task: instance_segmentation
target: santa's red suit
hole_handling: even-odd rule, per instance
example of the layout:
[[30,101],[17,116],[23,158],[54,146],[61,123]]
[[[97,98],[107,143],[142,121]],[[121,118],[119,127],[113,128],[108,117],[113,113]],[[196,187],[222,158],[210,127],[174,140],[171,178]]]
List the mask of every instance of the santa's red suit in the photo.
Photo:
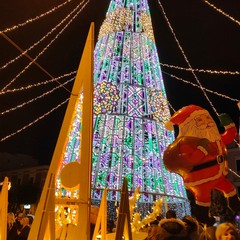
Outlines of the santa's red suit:
[[[226,114],[219,116],[225,128],[225,132],[223,134],[219,134],[217,127],[214,121],[206,110],[194,105],[190,105],[183,108],[176,112],[171,118],[168,125],[179,125],[179,134],[175,141],[165,150],[163,158],[166,168],[170,171],[180,174],[183,178],[185,187],[193,193],[195,198],[196,204],[203,207],[209,207],[211,202],[211,191],[214,189],[220,190],[224,194],[226,198],[230,198],[236,196],[236,190],[234,186],[226,177],[228,173],[227,151],[225,145],[233,141],[236,135],[237,131],[235,126]],[[206,221],[203,217],[202,221]]]

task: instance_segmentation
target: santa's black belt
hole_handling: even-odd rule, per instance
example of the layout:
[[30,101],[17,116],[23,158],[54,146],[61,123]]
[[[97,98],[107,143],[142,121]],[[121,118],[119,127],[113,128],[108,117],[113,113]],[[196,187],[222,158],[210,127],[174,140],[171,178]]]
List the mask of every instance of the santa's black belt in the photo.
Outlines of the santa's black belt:
[[195,165],[190,172],[192,172],[204,169],[205,168],[207,168],[213,166],[217,164],[220,164],[226,160],[226,155],[219,155],[214,159],[209,161],[198,165]]

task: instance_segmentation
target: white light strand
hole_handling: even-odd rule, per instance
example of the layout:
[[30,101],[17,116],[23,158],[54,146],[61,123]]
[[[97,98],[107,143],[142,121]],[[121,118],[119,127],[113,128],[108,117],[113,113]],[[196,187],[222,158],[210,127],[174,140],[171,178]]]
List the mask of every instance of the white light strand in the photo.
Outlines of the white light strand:
[[[236,139],[234,141],[238,147],[240,151],[240,145]],[[239,134],[240,134],[240,133],[239,132]]]
[[223,15],[234,22],[240,26],[240,21],[236,20],[235,18],[226,13],[220,9],[218,8],[214,5],[210,3],[206,0],[203,0],[203,1],[214,9],[216,10]]
[[0,139],[0,142],[2,142],[15,135],[30,127],[34,124],[38,122],[40,120],[41,120],[47,116],[51,113],[59,108],[66,103],[69,99],[69,98],[65,100],[61,103],[56,106],[46,113],[42,115],[30,123],[26,125],[20,129],[19,129],[16,131]]
[[[158,0],[159,5],[161,8],[165,19],[172,33],[177,44],[179,48],[182,53],[185,60],[188,65],[189,68],[192,69],[190,62],[189,62],[187,57],[177,38],[175,33],[167,17],[164,9],[160,1]],[[204,95],[208,101],[212,108],[216,114],[218,117],[219,115],[217,111],[208,97],[206,93],[199,80],[194,72],[195,71],[191,71],[191,72],[193,75]]]
[[35,17],[36,18],[29,19],[22,23],[16,25],[12,27],[7,28],[4,30],[0,31],[1,32],[5,32],[3,33],[9,32],[13,30],[17,29],[26,25],[42,18],[43,17],[48,15],[52,13],[68,3],[72,1],[73,0],[69,0],[65,1],[65,2],[61,4],[56,7],[55,7],[48,11],[47,12]]
[[173,112],[177,112],[176,111],[169,101],[167,100],[168,105],[172,110]]
[[[214,94],[223,98],[224,98],[228,99],[232,101],[239,102],[240,100],[238,99],[232,98],[226,95],[219,93],[215,91],[210,90],[204,87],[203,88],[206,92],[208,92]],[[174,78],[183,82],[191,85],[198,88],[201,88],[200,86],[187,80],[183,79],[172,74],[169,74],[163,71],[162,72],[172,77],[173,78]]]
[[59,85],[56,87],[48,91],[43,93],[43,94],[36,97],[32,99],[30,99],[30,100],[18,105],[17,106],[10,109],[4,111],[0,113],[0,115],[4,115],[15,110],[25,106],[33,102],[46,96],[65,85],[74,80],[76,78],[73,78],[71,79],[60,85]]
[[20,58],[25,55],[31,50],[39,44],[49,36],[56,30],[69,18],[79,9],[84,2],[84,0],[79,4],[79,5],[62,20],[53,28],[38,41],[31,46],[27,49],[24,51],[19,55],[5,64],[1,67],[0,66],[0,70],[1,70],[7,67],[11,64],[13,63]]
[[[198,69],[192,69],[191,65],[190,68],[184,68],[172,65],[164,64],[160,64],[163,66],[165,66],[182,70],[194,72],[201,72],[213,74],[222,74],[239,75],[239,72],[237,71],[234,72],[230,71],[217,71]],[[214,91],[208,90],[210,89],[203,88],[197,78],[196,80],[198,81],[199,85],[199,86],[183,79],[181,78],[176,77],[175,75],[169,74],[170,76],[174,78],[182,81],[185,83],[187,83],[209,92],[228,99],[234,101],[239,102],[239,100],[238,99],[234,99],[227,96]],[[216,7],[212,4],[211,4],[206,0],[202,0],[206,3],[222,14],[226,17],[230,19],[239,25],[240,25],[240,22],[234,18],[224,12],[220,9]],[[180,46],[175,34],[167,18],[163,8],[159,0],[158,0],[159,4],[163,11],[164,15],[178,45],[179,45],[180,49],[184,55],[185,60],[186,60],[185,55],[182,50],[181,46]],[[229,168],[229,171],[239,178],[240,178],[240,175],[236,173],[236,172]],[[211,102],[209,102],[213,109],[216,113],[218,115],[217,111],[216,110],[213,106]],[[238,147],[240,148],[240,146],[238,142],[236,140],[235,143],[237,143]],[[205,93],[204,94],[207,98],[209,100]],[[171,107],[173,110],[172,106]]]
[[34,61],[32,61],[19,73],[1,90],[4,91],[8,87],[20,76],[42,55],[51,45],[63,32],[70,24],[81,12],[89,2],[89,0],[86,1],[86,2],[81,8],[63,28],[55,37],[39,54],[32,60]]
[[32,84],[27,86],[13,89],[9,89],[5,91],[0,92],[0,95],[8,94],[9,93],[13,93],[17,92],[31,89],[35,87],[40,87],[38,86],[46,85],[50,83],[55,82],[65,77],[72,76],[70,75],[76,74],[76,71],[74,71],[69,73],[68,73],[53,79],[42,82],[36,83],[37,84]]
[[240,75],[240,72],[238,71],[224,71],[220,70],[220,71],[215,70],[199,69],[194,68],[194,69],[189,68],[185,68],[178,66],[167,64],[161,63],[160,62],[161,66],[177,69],[180,70],[189,71],[200,72],[213,74],[217,74],[221,75],[219,74],[228,75]]
[[239,178],[240,178],[240,175],[236,173],[236,172],[229,168],[229,171]]

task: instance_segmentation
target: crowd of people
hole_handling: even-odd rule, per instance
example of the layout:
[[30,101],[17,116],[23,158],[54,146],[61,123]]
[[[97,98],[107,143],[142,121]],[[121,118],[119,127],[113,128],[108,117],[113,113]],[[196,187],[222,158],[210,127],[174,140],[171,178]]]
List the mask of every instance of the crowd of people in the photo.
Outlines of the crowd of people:
[[23,213],[18,213],[15,217],[14,213],[10,212],[7,215],[7,240],[27,240],[30,230],[31,225],[33,221],[33,217],[31,215],[27,215]]
[[197,219],[189,215],[184,217],[181,219],[177,218],[175,210],[170,210],[166,213],[166,217],[164,219],[163,217],[157,221],[155,221],[151,224],[142,230],[148,232],[148,237],[144,240],[236,240],[240,239],[240,235],[234,223],[227,222],[219,223],[218,225],[210,226],[205,225],[200,223]]
[[[237,229],[235,223],[225,222],[220,223],[213,226],[209,226],[202,224],[195,218],[189,215],[186,216],[181,219],[177,217],[175,210],[170,210],[166,212],[166,217],[160,216],[154,221],[149,225],[142,228],[142,231],[147,233],[148,237],[143,240],[240,240],[240,234]],[[112,222],[108,222],[108,233],[113,233],[116,229]]]
[[[175,210],[168,210],[165,217],[160,216],[154,221],[150,224],[141,229],[142,231],[147,233],[148,237],[143,240],[240,240],[240,234],[237,229],[235,223],[228,222],[224,222],[217,225],[212,226],[208,226],[200,223],[197,219],[189,215],[186,216],[181,219],[177,217]],[[33,217],[30,215],[26,215],[23,213],[19,213],[15,216],[12,212],[9,212],[7,216],[7,240],[27,240],[33,220]],[[108,234],[113,232],[117,229],[113,221],[108,221]]]

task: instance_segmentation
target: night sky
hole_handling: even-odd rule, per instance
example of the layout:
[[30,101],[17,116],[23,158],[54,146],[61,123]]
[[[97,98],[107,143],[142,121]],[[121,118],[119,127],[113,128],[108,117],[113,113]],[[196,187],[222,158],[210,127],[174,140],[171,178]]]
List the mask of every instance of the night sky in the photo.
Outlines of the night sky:
[[[191,1],[187,0],[162,0],[161,3],[174,32],[192,68],[197,69],[224,71],[240,71],[240,22],[240,2],[236,0],[213,0],[209,2],[233,18],[233,21],[212,8],[202,0]],[[167,67],[165,64],[187,68],[188,66],[171,32],[157,0],[149,0],[154,32],[163,74],[168,100],[175,110],[190,104],[200,105],[208,110],[217,122],[217,116],[201,90],[197,88],[171,77],[171,74],[198,85],[191,72]],[[96,41],[100,26],[104,19],[110,0],[89,0],[91,1],[49,48],[49,49],[36,60],[51,76],[56,77],[77,70],[91,21],[95,23]],[[73,82],[58,90],[25,106],[6,113],[5,112],[58,86],[57,82],[28,90],[0,95],[0,126],[1,130],[0,135],[1,139],[27,125],[55,107],[69,97]],[[55,147],[67,105],[67,103],[60,108],[30,127],[0,143],[0,152],[17,153],[26,154],[38,159],[41,164],[49,164]],[[0,32],[46,12],[64,2],[59,0],[23,0],[19,1],[0,1]],[[53,28],[70,12],[78,5],[79,1],[73,0],[62,8],[32,23],[5,33],[13,42],[23,49],[27,49],[45,35]],[[239,75],[221,74],[212,74],[200,72],[195,73],[202,86],[206,88],[234,99],[240,99],[239,88]],[[208,96],[218,113],[227,112],[233,119],[238,126],[239,113],[237,102],[232,100],[209,93]],[[7,89],[12,89],[49,80],[49,76],[38,68],[33,65]],[[4,88],[29,62],[28,58],[23,57],[0,71],[0,89]],[[19,51],[2,36],[0,36],[0,67],[18,55]],[[53,39],[60,30],[58,30],[28,53],[33,59]]]

